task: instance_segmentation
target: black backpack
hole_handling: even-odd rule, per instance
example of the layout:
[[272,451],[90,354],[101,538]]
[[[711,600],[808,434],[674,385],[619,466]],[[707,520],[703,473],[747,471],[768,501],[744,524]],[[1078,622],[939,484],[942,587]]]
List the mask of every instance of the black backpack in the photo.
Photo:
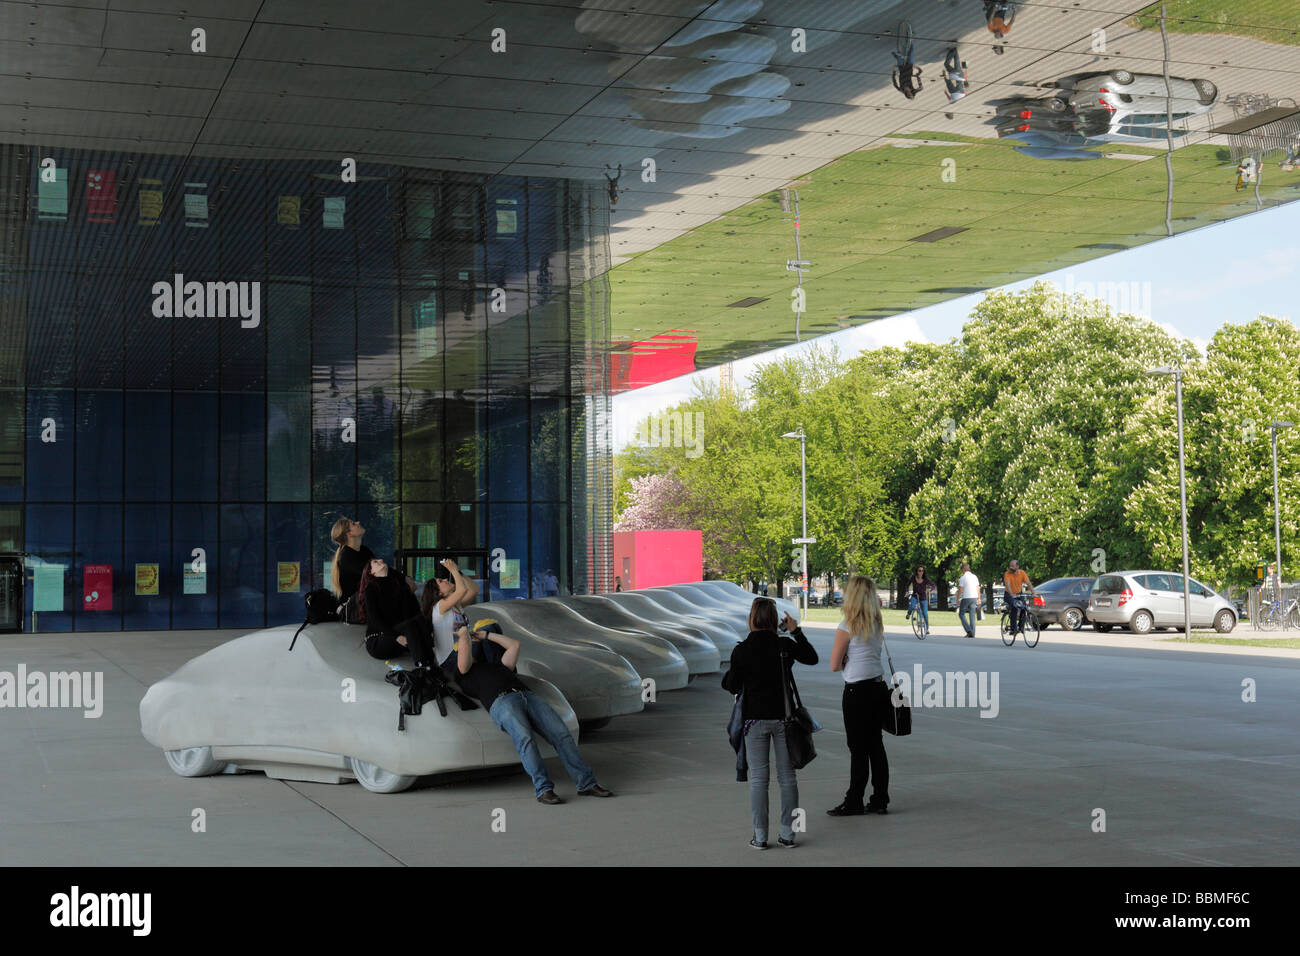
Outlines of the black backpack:
[[295,633],[289,649],[291,651],[296,643],[296,638],[307,625],[340,620],[338,610],[340,605],[332,592],[326,589],[318,589],[310,592],[305,595],[306,616],[304,622]]

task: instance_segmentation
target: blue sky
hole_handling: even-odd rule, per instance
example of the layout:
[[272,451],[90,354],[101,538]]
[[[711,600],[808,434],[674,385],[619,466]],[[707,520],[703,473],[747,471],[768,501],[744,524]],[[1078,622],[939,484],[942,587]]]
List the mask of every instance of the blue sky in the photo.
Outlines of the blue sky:
[[[1203,346],[1224,323],[1243,324],[1263,313],[1295,321],[1300,309],[1300,202],[1294,202],[1158,241],[1038,277],[1086,294],[1088,284],[1106,283],[1111,290],[1121,284],[1129,296],[1126,311],[1144,315],[1173,332]],[[791,354],[813,343],[826,347],[834,343],[846,359],[868,348],[918,341],[943,342],[958,335],[981,293],[774,350],[732,363],[736,385],[741,385],[755,365]],[[719,369],[711,368],[614,397],[615,450],[633,442],[637,420],[691,397],[697,381],[719,381]],[[1004,287],[1013,291],[1030,286],[1036,278]]]

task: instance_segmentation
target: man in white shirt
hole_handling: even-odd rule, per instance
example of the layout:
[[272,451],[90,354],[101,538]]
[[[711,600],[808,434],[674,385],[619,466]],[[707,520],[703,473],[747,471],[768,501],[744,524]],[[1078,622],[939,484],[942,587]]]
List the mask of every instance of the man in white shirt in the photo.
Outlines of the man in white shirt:
[[968,563],[963,562],[961,566],[961,575],[959,579],[959,619],[966,632],[965,637],[975,638],[975,619],[977,603],[979,599],[979,580],[971,571]]

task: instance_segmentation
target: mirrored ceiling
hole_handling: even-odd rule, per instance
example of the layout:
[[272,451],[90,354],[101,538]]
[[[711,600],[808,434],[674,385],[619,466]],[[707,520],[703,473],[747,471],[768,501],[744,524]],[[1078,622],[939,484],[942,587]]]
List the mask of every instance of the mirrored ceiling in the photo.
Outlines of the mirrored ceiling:
[[[340,160],[471,173],[609,181],[612,337],[623,352],[670,336],[676,370],[687,340],[698,368],[795,341],[790,288],[801,282],[807,297],[799,334],[821,334],[1047,271],[1293,199],[1300,194],[1300,0],[1172,0],[1164,7],[1128,0],[1039,3],[974,0],[493,0],[388,0],[378,3],[303,0],[107,0],[78,4],[0,2],[0,137],[11,143],[203,157],[292,159],[337,172]],[[810,264],[801,276],[786,267],[796,257]]]

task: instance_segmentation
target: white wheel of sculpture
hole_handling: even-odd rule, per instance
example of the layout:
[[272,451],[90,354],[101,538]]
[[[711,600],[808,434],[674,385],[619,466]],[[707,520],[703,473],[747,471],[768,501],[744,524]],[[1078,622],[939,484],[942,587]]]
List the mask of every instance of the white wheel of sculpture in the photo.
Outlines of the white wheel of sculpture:
[[207,776],[220,773],[226,768],[226,763],[213,758],[211,747],[205,746],[164,751],[165,758],[173,771],[179,775],[189,777]]
[[379,793],[396,793],[406,790],[414,784],[418,777],[410,775],[401,775],[393,773],[356,758],[348,757],[349,765],[358,782],[369,791]]

